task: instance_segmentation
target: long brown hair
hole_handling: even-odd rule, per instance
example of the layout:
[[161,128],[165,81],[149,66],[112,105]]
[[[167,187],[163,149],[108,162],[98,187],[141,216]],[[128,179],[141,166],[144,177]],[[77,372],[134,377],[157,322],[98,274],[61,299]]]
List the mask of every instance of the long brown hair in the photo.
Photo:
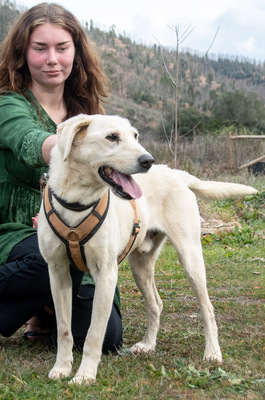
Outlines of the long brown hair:
[[26,57],[26,53],[31,34],[37,26],[47,23],[55,24],[69,32],[72,36],[75,47],[75,57],[72,71],[65,83],[64,97],[67,108],[67,118],[75,115],[79,113],[94,114],[103,112],[103,108],[101,104],[108,95],[110,87],[110,82],[103,72],[100,60],[94,45],[87,36],[84,30],[77,19],[68,11],[60,5],[53,3],[41,3],[31,8],[21,15],[3,42],[0,51],[0,92],[11,91],[22,94],[26,91],[31,82],[31,76],[27,64]]

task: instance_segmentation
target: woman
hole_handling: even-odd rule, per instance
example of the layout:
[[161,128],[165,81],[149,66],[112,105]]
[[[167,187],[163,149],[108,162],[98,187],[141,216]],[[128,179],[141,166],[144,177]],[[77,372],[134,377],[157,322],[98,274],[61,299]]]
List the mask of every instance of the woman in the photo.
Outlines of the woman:
[[[103,109],[100,103],[108,94],[109,81],[103,72],[96,52],[76,18],[69,12],[59,5],[42,3],[26,11],[18,20],[2,44],[0,55],[0,287],[0,334],[10,336],[27,321],[25,335],[30,339],[51,336],[55,322],[47,266],[38,249],[35,216],[40,208],[40,180],[44,172],[47,172],[51,152],[56,140],[56,126],[66,119],[80,113],[93,114],[102,113]],[[82,346],[90,320],[94,289],[92,278],[71,267],[74,291],[73,302],[73,332],[75,343]],[[118,289],[117,288],[103,349],[105,353],[113,350],[121,345],[121,321]]]

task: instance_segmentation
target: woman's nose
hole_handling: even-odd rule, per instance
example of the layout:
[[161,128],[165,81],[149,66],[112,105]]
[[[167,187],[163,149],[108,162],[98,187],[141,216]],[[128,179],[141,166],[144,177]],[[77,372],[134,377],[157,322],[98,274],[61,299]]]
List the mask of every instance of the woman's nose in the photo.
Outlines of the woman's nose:
[[47,64],[56,64],[57,62],[57,57],[56,50],[54,49],[49,49],[47,57]]

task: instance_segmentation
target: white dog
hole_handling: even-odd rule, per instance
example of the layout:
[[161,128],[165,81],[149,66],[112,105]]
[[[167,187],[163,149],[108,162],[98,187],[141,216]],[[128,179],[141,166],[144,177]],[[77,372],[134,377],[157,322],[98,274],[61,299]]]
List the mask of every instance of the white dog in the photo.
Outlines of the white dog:
[[[195,194],[207,199],[221,199],[236,196],[243,196],[255,193],[255,189],[244,185],[210,181],[204,182],[185,172],[174,170],[162,165],[152,166],[153,158],[138,142],[138,131],[130,125],[128,120],[119,117],[96,115],[92,116],[78,115],[57,126],[57,143],[52,152],[49,176],[50,199],[46,205],[46,216],[42,205],[39,216],[38,233],[40,250],[48,264],[56,314],[58,331],[58,348],[56,362],[49,374],[50,378],[56,379],[71,375],[73,359],[72,351],[73,343],[71,331],[71,280],[69,270],[69,259],[82,267],[86,263],[95,282],[95,293],[91,323],[84,346],[82,362],[71,383],[87,383],[96,378],[98,365],[101,357],[102,345],[111,308],[118,275],[118,257],[131,246],[129,260],[135,280],[146,301],[147,319],[147,327],[143,340],[132,347],[132,353],[146,353],[155,349],[162,304],[155,285],[154,276],[155,261],[166,238],[174,245],[199,304],[205,332],[205,342],[204,360],[222,360],[213,308],[207,293],[205,269],[201,245],[200,218]],[[96,222],[92,222],[90,238],[84,240],[83,220],[95,206],[102,195],[106,200],[93,213],[102,226],[95,230]],[[67,231],[63,239],[58,238],[52,227],[52,223],[62,225],[59,229]],[[78,246],[75,241],[81,234],[84,243]],[[129,200],[135,197],[136,213]],[[133,225],[136,232],[132,235]],[[136,174],[133,179],[130,174]],[[45,194],[48,199],[46,186]]]

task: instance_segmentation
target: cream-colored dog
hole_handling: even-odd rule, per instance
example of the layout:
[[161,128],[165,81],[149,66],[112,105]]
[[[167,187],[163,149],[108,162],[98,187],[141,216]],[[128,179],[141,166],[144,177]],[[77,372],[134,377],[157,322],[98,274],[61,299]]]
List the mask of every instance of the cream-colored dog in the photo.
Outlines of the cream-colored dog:
[[[140,229],[129,255],[129,261],[135,280],[145,299],[147,314],[147,328],[142,341],[134,345],[131,350],[134,354],[151,352],[155,349],[162,304],[155,285],[154,276],[155,261],[166,238],[170,240],[176,250],[199,304],[205,332],[205,344],[204,359],[222,361],[222,356],[218,341],[218,334],[212,305],[207,294],[205,269],[201,245],[201,235],[200,218],[195,194],[207,199],[222,199],[235,196],[243,196],[255,193],[255,189],[244,185],[210,181],[204,182],[185,172],[171,169],[163,165],[152,166],[153,158],[138,142],[138,131],[130,125],[128,120],[119,117],[96,115],[92,116],[80,115],[68,120],[58,126],[57,143],[52,152],[49,176],[49,186],[56,197],[52,198],[53,206],[64,222],[71,227],[77,227],[90,210],[73,211],[63,206],[57,199],[70,203],[89,205],[97,201],[107,189],[111,188],[109,207],[106,217],[100,228],[84,246],[85,257],[91,274],[95,282],[95,293],[91,323],[84,346],[82,362],[71,383],[87,383],[96,378],[98,365],[101,357],[102,345],[111,308],[118,275],[117,258],[126,247],[131,235],[134,216],[134,211],[128,199],[135,198]],[[50,228],[42,206],[39,215],[38,233],[40,249],[49,266],[50,279],[56,313],[58,332],[58,348],[56,362],[49,374],[50,378],[56,379],[71,375],[73,359],[72,351],[73,343],[71,332],[71,280],[69,270],[69,261],[65,245]]]

